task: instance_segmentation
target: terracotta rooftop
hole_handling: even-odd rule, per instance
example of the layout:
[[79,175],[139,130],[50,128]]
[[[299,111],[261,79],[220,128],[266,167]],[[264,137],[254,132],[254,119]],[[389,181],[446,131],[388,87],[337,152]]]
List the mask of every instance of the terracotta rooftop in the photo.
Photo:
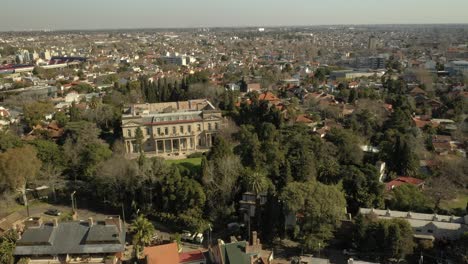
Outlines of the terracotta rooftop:
[[419,179],[412,177],[401,176],[387,183],[386,184],[386,188],[387,190],[391,190],[402,185],[409,184],[416,186],[418,186],[424,183],[424,180]]
[[161,245],[150,247],[145,247],[143,252],[144,254],[147,258],[147,264],[179,264],[179,259],[178,248],[177,243],[171,243],[169,244]]
[[202,251],[198,250],[196,250],[194,251],[179,253],[179,263],[185,263],[200,262],[206,259]]

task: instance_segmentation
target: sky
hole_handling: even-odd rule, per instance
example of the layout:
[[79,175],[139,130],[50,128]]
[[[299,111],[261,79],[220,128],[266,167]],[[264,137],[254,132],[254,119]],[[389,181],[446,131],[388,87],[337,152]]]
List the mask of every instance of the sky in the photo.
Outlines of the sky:
[[152,28],[201,27],[283,26],[306,25],[368,24],[401,24],[468,23],[468,0],[1,0],[0,9],[0,31],[23,30],[30,30],[91,29]]

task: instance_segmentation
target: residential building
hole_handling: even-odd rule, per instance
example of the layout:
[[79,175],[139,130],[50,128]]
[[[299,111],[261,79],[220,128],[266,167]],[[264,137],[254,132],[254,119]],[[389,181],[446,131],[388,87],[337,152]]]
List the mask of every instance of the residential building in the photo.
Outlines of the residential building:
[[179,252],[179,249],[177,243],[169,243],[171,244],[157,245],[158,246],[145,247],[143,253],[145,257],[146,264],[207,264],[206,259],[203,251],[197,250],[186,252]]
[[169,244],[161,245],[149,247],[145,247],[143,251],[144,257],[145,255],[146,264],[179,264],[179,255],[178,251],[179,251],[177,243],[171,243]]
[[207,261],[203,252],[199,250],[194,250],[196,251],[185,252],[179,253],[179,263],[182,264],[205,264],[208,262]]
[[450,74],[458,74],[456,73],[468,74],[468,61],[462,60],[464,61],[450,61],[446,67]]
[[386,183],[386,190],[389,191],[402,185],[404,185],[409,184],[419,188],[423,188],[425,183],[424,180],[419,179],[412,177],[405,177],[401,176],[391,181]]
[[[221,112],[214,107],[208,100],[202,99],[185,101],[148,104],[138,104],[132,105],[122,117],[122,127],[126,150],[130,157],[138,155],[140,148],[147,156],[176,157],[182,157],[191,153],[207,151],[212,145],[215,136],[223,126],[224,122]],[[143,135],[142,146],[138,146],[136,135],[139,128]]]
[[71,262],[76,263],[100,263],[111,264],[118,263],[124,253],[126,229],[119,216],[109,216],[104,221],[95,221],[91,218],[86,221],[79,221],[59,222],[55,219],[52,223],[43,223],[41,218],[30,218],[25,223],[25,231],[17,242],[14,252],[14,256],[18,258],[26,257],[37,264],[58,264]]
[[181,55],[177,53],[173,54],[167,53],[166,56],[162,56],[161,58],[168,64],[175,64],[181,66],[185,66],[190,64],[196,61],[196,59],[195,58],[191,56]]
[[252,242],[250,243],[247,241],[238,241],[233,237],[231,237],[231,243],[226,243],[222,240],[218,240],[218,243],[210,248],[210,255],[212,263],[219,264],[255,264],[259,263],[264,264],[268,264],[272,263],[273,257],[273,251],[262,250],[262,245],[257,237],[257,233],[254,231],[252,234]]
[[415,238],[427,240],[442,239],[451,239],[449,240],[457,239],[466,232],[468,232],[468,215],[463,217],[455,216],[431,214],[427,214],[408,212],[383,210],[364,208],[359,208],[359,214],[366,215],[372,214],[379,219],[403,219],[407,220],[413,229]]
[[376,37],[372,36],[369,39],[368,44],[368,48],[369,50],[374,51],[377,47],[378,43],[378,39]]

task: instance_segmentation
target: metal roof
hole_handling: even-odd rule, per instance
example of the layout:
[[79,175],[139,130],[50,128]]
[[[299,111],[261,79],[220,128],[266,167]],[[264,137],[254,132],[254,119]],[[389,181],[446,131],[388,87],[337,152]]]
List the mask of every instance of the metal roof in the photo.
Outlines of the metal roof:
[[58,223],[57,227],[52,224],[44,224],[39,227],[29,228],[26,230],[21,238],[17,243],[14,253],[14,255],[49,255],[72,254],[110,253],[123,252],[125,243],[125,229],[119,230],[118,226],[110,224],[95,224],[91,226],[85,221],[74,221],[72,222],[66,222]]

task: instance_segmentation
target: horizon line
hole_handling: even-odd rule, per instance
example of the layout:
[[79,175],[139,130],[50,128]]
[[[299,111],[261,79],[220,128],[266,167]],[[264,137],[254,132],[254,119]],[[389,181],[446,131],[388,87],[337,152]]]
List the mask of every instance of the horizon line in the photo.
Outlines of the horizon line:
[[254,28],[288,28],[311,27],[329,27],[338,26],[342,27],[363,26],[434,26],[441,25],[445,26],[452,25],[464,25],[468,26],[468,22],[455,23],[451,22],[445,23],[430,23],[422,22],[420,23],[368,23],[346,24],[325,24],[303,25],[248,25],[204,26],[186,26],[164,27],[131,27],[109,28],[75,28],[53,29],[29,29],[7,30],[0,30],[0,33],[4,33],[45,32],[56,32],[79,31],[85,31],[89,32],[98,31],[103,31],[144,30],[167,30],[194,29],[231,29]]

